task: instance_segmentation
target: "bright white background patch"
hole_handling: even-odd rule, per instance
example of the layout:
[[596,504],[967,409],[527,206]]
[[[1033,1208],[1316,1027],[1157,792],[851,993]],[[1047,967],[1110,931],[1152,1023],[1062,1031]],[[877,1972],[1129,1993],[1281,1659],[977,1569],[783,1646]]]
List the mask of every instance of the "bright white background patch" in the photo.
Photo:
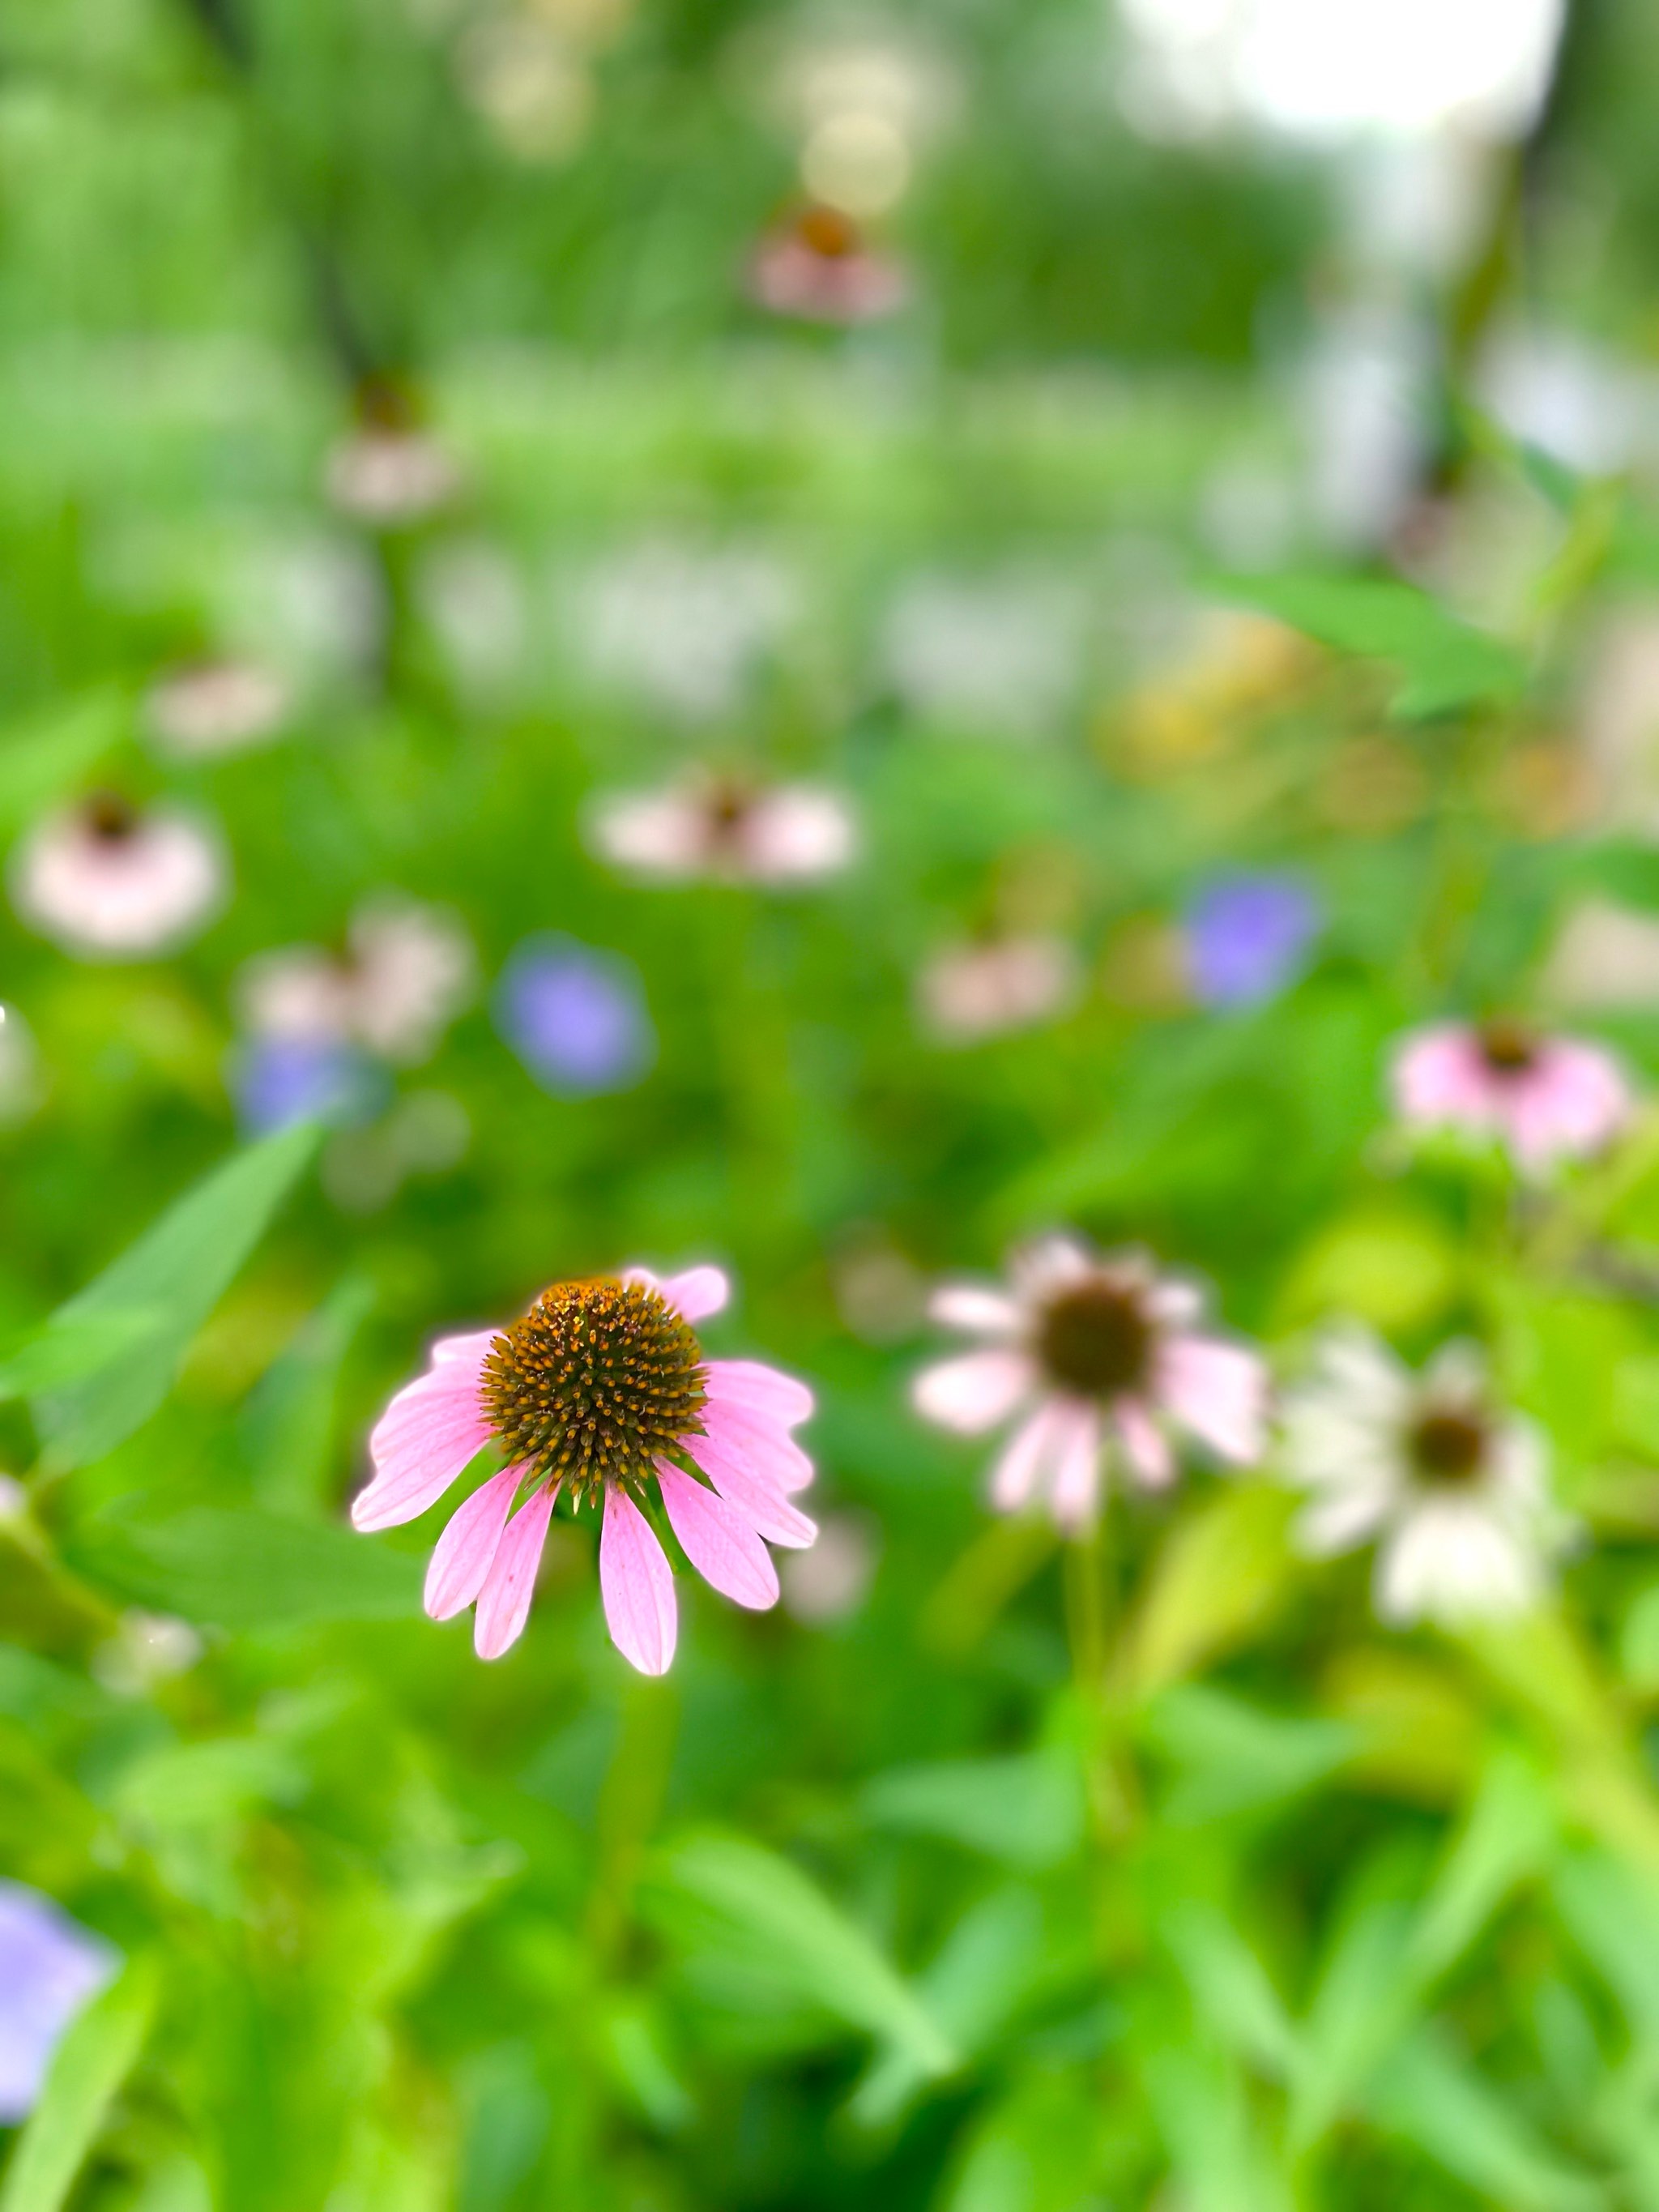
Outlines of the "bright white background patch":
[[1483,133],[1506,136],[1522,131],[1544,95],[1563,17],[1562,0],[1120,0],[1121,15],[1141,43],[1141,72],[1132,90],[1136,108],[1199,130],[1239,116],[1305,139],[1327,140],[1370,130],[1419,132],[1455,120]]

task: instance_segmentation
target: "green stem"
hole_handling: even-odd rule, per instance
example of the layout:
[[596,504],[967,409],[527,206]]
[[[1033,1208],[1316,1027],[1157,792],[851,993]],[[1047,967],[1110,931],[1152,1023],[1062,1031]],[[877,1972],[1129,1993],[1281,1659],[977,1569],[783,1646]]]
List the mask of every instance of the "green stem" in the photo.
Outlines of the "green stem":
[[1085,1535],[1063,1547],[1062,1565],[1066,1620],[1076,1691],[1083,1715],[1085,1778],[1094,1830],[1102,1842],[1121,1838],[1133,1823],[1138,1789],[1123,1733],[1120,1705],[1113,1689],[1115,1607],[1109,1519],[1104,1512]]
[[618,1742],[600,1793],[598,1812],[597,1867],[586,1917],[586,1933],[592,1956],[602,1965],[613,1958],[628,1926],[635,1885],[665,1800],[678,1730],[678,1698],[667,1680],[632,1677],[624,1693]]

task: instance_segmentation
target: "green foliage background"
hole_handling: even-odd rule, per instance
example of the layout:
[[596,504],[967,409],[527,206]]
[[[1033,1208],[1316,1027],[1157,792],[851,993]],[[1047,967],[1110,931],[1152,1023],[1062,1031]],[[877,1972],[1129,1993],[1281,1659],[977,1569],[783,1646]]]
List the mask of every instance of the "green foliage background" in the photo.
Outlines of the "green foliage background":
[[[905,20],[955,50],[972,98],[896,224],[920,298],[891,327],[849,338],[767,325],[735,276],[792,184],[792,151],[744,89],[778,15],[726,0],[644,6],[599,60],[593,130],[561,167],[514,162],[456,95],[453,21],[388,0],[9,0],[0,49],[0,830],[99,779],[194,799],[224,826],[237,895],[201,942],[166,963],[86,968],[0,920],[4,994],[39,1041],[41,1106],[4,1133],[0,1438],[30,1502],[0,1524],[0,1871],[52,1892],[130,1962],[74,2032],[0,2187],[3,2212],[529,2212],[529,2208],[931,2207],[943,2212],[1659,2207],[1659,1816],[1649,1730],[1659,1681],[1658,1145],[1650,1122],[1540,1219],[1492,1162],[1406,1155],[1379,1135],[1387,1042],[1431,1012],[1528,1006],[1559,915],[1591,892],[1659,909],[1651,841],[1627,826],[1517,811],[1505,760],[1563,730],[1597,621],[1652,592],[1658,541],[1647,488],[1577,480],[1447,398],[1457,495],[1511,501],[1547,550],[1500,638],[1406,586],[1327,571],[1226,583],[1200,538],[1203,489],[1229,457],[1289,454],[1295,427],[1261,362],[1309,319],[1334,222],[1321,171],[1287,155],[1150,148],[1118,121],[1093,6],[940,7]],[[1416,1357],[1460,1330],[1486,1340],[1508,1394],[1549,1429],[1560,1494],[1587,1530],[1557,1607],[1510,1631],[1398,1635],[1373,1621],[1364,1562],[1304,1563],[1278,1486],[1191,1471],[1169,1498],[1119,1500],[1094,1547],[984,1515],[980,1452],[926,1431],[906,1401],[926,1333],[848,1323],[848,1258],[989,1269],[1012,1237],[1062,1219],[1196,1270],[1286,1371],[1326,1315],[1359,1314]],[[559,1524],[528,1634],[499,1665],[419,1615],[420,1566],[443,1515],[371,1542],[345,1530],[369,1422],[436,1331],[510,1314],[552,1278],[711,1255],[740,1285],[709,1341],[811,1378],[821,1509],[858,1516],[879,1546],[869,1596],[831,1626],[735,1613],[683,1575],[681,1655],[665,1682],[632,1677],[603,1633],[586,1528]],[[459,910],[490,978],[526,932],[557,928],[637,963],[661,1044],[655,1071],[624,1097],[572,1103],[538,1091],[476,1004],[404,1091],[440,1089],[465,1108],[467,1157],[362,1207],[315,1164],[339,1137],[292,1132],[240,1152],[228,1081],[237,969],[267,946],[335,937],[360,896],[391,885]],[[659,529],[772,550],[806,580],[799,614],[731,715],[701,736],[595,684],[571,648],[559,593],[584,562]],[[1091,607],[1086,685],[1060,729],[1027,742],[917,715],[880,672],[882,610],[918,568],[1003,573],[1027,563],[1078,581]],[[702,754],[841,785],[864,828],[857,868],[808,894],[631,888],[584,849],[583,805]],[[369,562],[387,614],[376,665],[319,664],[281,744],[187,771],[146,749],[137,702],[156,668],[209,645],[283,646],[283,564],[319,548]],[[1527,279],[1632,348],[1651,342],[1653,9],[1606,9],[1550,127],[1607,202],[1595,256],[1527,234]],[[1295,866],[1329,913],[1312,971],[1269,1006],[1220,1015],[1126,986],[1126,958],[1215,866]],[[918,1025],[915,973],[933,945],[1032,901],[1083,949],[1090,988],[1049,1028],[948,1051]],[[408,375],[467,471],[458,512],[374,540],[329,515],[319,484],[355,366]],[[1231,690],[1143,647],[1169,591],[1266,607],[1310,641]],[[432,618],[433,556],[482,543],[512,567],[531,609],[526,650],[481,681]],[[1395,827],[1334,829],[1321,782],[1340,747],[1382,732],[1425,793]],[[135,1605],[198,1626],[201,1662],[137,1692],[99,1661]],[[1659,1068],[1659,1018],[1638,1010],[1606,1026],[1636,1070]]]

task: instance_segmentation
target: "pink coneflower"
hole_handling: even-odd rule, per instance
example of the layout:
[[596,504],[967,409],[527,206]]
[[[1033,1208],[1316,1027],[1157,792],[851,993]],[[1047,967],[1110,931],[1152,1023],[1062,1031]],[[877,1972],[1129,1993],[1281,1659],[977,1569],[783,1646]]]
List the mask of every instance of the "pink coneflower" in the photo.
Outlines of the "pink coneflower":
[[241,976],[242,1012],[250,1027],[261,1036],[313,1045],[349,1042],[399,1065],[428,1060],[475,988],[473,948],[459,921],[444,909],[391,894],[364,902],[351,917],[343,952],[334,953],[314,945],[275,949],[250,963]]
[[398,378],[379,374],[365,379],[356,395],[357,425],[328,455],[325,485],[331,501],[340,511],[373,527],[395,527],[420,521],[450,502],[461,489],[461,472],[448,449],[423,427],[414,396]]
[[1064,939],[1047,934],[1030,934],[951,945],[940,948],[924,965],[918,981],[918,997],[927,1024],[944,1042],[963,1044],[1036,1024],[1066,1010],[1077,995],[1080,967],[1074,950]]
[[755,300],[774,313],[805,320],[850,325],[878,319],[902,306],[908,289],[899,265],[869,246],[857,224],[838,209],[812,204],[762,241],[750,269],[750,285]]
[[1261,1453],[1267,1391],[1262,1362],[1242,1347],[1194,1332],[1203,1303],[1194,1287],[1158,1275],[1138,1253],[1098,1256],[1077,1239],[1054,1234],[1015,1255],[1006,1291],[966,1284],[944,1286],[931,1301],[933,1318],[986,1340],[981,1348],[933,1364],[918,1376],[913,1394],[918,1411],[939,1425],[971,1435],[1018,1419],[992,1473],[992,1504],[1009,1512],[1043,1497],[1055,1521],[1068,1533],[1088,1526],[1097,1510],[1103,1452],[1109,1443],[1139,1483],[1154,1488],[1170,1482],[1176,1469],[1170,1430],[1185,1431],[1229,1463],[1249,1465]]
[[1634,1107],[1628,1083],[1616,1060],[1599,1047],[1565,1038],[1545,1036],[1515,1021],[1501,1019],[1474,1025],[1453,1023],[1432,1025],[1404,1039],[1390,1068],[1395,1109],[1406,1121],[1422,1127],[1456,1127],[1501,1139],[1524,1169],[1541,1170],[1559,1160],[1583,1158],[1601,1150],[1626,1126]]
[[660,1281],[647,1269],[554,1285],[507,1328],[440,1340],[427,1373],[397,1394],[369,1439],[376,1474],[352,1504],[353,1523],[365,1532],[409,1522],[428,1510],[485,1445],[497,1443],[508,1463],[459,1507],[434,1549],[426,1581],[426,1611],[444,1620],[476,1601],[475,1649],[486,1660],[501,1655],[522,1632],[553,1505],[561,1494],[602,1512],[599,1576],[607,1621],[617,1649],[641,1673],[661,1674],[673,1657],[677,1617],[672,1570],[648,1516],[657,1501],[689,1561],[714,1588],[746,1608],[769,1608],[780,1590],[766,1542],[799,1548],[812,1542],[816,1527],[789,1500],[812,1479],[811,1463],[788,1432],[812,1412],[811,1392],[793,1378],[757,1362],[706,1360],[692,1325],[725,1305],[729,1286],[720,1270],[703,1266]]
[[102,793],[42,821],[12,856],[11,884],[14,903],[25,922],[68,951],[94,959],[137,959],[177,947],[197,932],[222,905],[228,884],[220,845],[196,817],[165,805],[140,811],[116,793]]
[[450,453],[429,434],[420,431],[364,428],[338,444],[328,456],[325,485],[332,503],[343,513],[373,526],[392,527],[423,520],[451,501],[460,489],[460,473]]
[[204,660],[173,669],[151,684],[143,702],[143,719],[159,750],[175,759],[205,759],[246,750],[275,737],[289,711],[289,688],[276,672],[247,661]]
[[853,817],[845,801],[832,790],[802,783],[763,785],[736,777],[698,776],[653,793],[614,795],[601,801],[592,814],[592,840],[603,856],[624,868],[664,880],[688,880],[701,877],[776,884],[815,880],[842,871],[855,855],[857,838]]

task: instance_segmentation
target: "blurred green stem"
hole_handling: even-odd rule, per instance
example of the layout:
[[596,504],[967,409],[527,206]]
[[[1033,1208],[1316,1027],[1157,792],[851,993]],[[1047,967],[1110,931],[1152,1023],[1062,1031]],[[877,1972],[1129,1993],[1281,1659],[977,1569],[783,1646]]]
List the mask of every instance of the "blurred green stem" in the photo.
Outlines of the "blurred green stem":
[[598,1812],[596,1872],[586,1917],[586,1932],[592,1956],[601,1965],[613,1958],[628,1924],[633,1892],[646,1850],[661,1813],[678,1733],[678,1702],[669,1680],[631,1675],[624,1692],[618,1741],[601,1791]]
[[1115,1675],[1112,1649],[1115,1609],[1109,1513],[1109,1503],[1086,1534],[1061,1547],[1065,1612],[1075,1685],[1083,1716],[1085,1778],[1094,1829],[1101,1840],[1120,1838],[1132,1824],[1136,1788],[1122,1735],[1120,1709],[1112,1686]]
[[1495,841],[1480,802],[1510,743],[1510,728],[1504,716],[1472,714],[1465,725],[1442,793],[1424,921],[1413,962],[1414,982],[1441,995],[1451,991],[1471,926],[1489,881]]

